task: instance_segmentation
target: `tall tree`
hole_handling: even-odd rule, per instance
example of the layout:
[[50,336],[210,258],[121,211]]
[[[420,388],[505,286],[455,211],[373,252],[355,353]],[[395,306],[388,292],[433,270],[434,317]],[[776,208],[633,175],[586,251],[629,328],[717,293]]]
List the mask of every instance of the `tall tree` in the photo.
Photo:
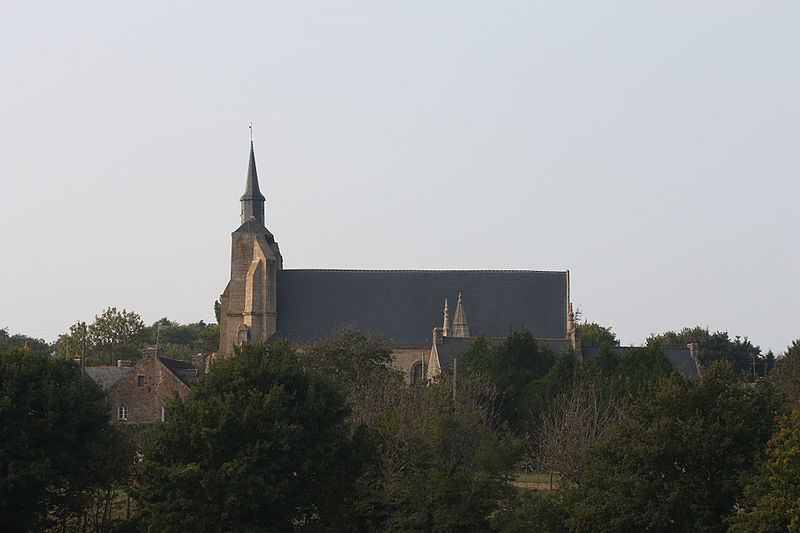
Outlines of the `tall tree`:
[[616,334],[611,331],[612,327],[605,327],[595,323],[581,323],[576,326],[580,335],[581,343],[585,346],[619,346],[620,342],[617,338]]
[[796,408],[800,408],[800,339],[797,339],[788,347],[783,356],[778,359],[775,364],[775,369],[771,376],[774,381]]
[[779,430],[768,443],[765,460],[758,474],[750,478],[745,493],[746,497],[740,506],[740,511],[732,517],[731,532],[800,532],[800,412],[795,410],[790,415],[781,417]]
[[578,486],[574,491],[569,524],[574,531],[725,531],[725,522],[742,490],[745,475],[752,471],[756,460],[770,436],[778,401],[771,387],[765,382],[752,389],[737,378],[730,363],[714,363],[697,381],[688,380],[675,373],[633,404],[626,414],[590,452]]
[[161,425],[145,450],[139,473],[138,501],[142,515],[152,531],[223,530],[285,531],[305,527],[321,527],[331,523],[342,508],[341,502],[356,473],[352,463],[351,446],[345,421],[348,411],[342,395],[330,381],[315,373],[304,372],[293,349],[284,343],[267,346],[245,346],[232,357],[215,363],[208,374],[199,380],[185,401],[175,400],[167,406],[167,421]]
[[102,450],[106,449],[109,437],[108,414],[103,393],[98,386],[80,376],[73,361],[52,358],[47,355],[29,350],[0,348],[0,531],[23,531],[43,528],[51,517],[80,512],[85,502],[84,491],[105,482],[101,474],[109,470],[98,459]]
[[95,364],[114,364],[115,359],[123,359],[136,360],[141,357],[141,350],[145,340],[143,336],[145,326],[137,313],[123,309],[119,312],[116,307],[109,307],[100,314],[96,316],[94,322],[88,326],[88,339],[92,348],[93,359]]
[[534,404],[538,405],[540,388],[536,385],[539,380],[545,377],[556,362],[557,356],[547,349],[539,346],[530,331],[512,329],[506,339],[497,345],[484,336],[477,337],[470,345],[463,359],[463,371],[467,375],[486,379],[495,386],[501,399],[503,416],[515,429],[520,430],[531,416]]

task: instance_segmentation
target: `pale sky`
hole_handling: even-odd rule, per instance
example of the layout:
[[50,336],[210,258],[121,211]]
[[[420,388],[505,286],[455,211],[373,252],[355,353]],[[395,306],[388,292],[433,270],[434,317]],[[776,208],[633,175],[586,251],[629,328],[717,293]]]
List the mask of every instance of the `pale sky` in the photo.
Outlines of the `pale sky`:
[[164,315],[179,322],[214,321],[212,306],[229,278],[230,233],[239,226],[239,197],[244,190],[251,119],[261,186],[267,200],[267,226],[279,241],[286,268],[570,270],[573,302],[588,320],[611,326],[625,344],[642,344],[650,334],[699,325],[745,337],[780,354],[799,335],[800,257],[797,206],[800,188],[800,3],[794,1],[454,2],[12,2],[0,1],[0,327],[51,341],[76,321],[90,321],[109,305],[136,311],[148,325]]

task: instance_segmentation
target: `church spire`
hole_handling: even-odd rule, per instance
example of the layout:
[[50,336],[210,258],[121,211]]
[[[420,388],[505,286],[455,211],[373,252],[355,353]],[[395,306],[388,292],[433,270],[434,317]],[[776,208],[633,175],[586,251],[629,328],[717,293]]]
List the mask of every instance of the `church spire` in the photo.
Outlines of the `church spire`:
[[249,163],[245,192],[240,198],[241,204],[241,223],[243,224],[252,217],[259,221],[263,226],[265,222],[264,215],[264,210],[265,198],[261,193],[259,189],[254,150],[253,141],[251,140]]
[[457,306],[453,320],[453,324],[451,334],[452,337],[461,338],[468,338],[470,335],[461,294],[459,292]]

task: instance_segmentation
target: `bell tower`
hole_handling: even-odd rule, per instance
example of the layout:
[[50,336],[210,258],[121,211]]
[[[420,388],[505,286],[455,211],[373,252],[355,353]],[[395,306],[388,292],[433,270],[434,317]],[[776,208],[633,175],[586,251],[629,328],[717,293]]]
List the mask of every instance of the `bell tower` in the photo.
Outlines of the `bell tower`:
[[278,245],[270,231],[265,226],[265,198],[260,191],[258,180],[253,143],[251,139],[248,169],[244,194],[240,197],[241,207],[241,225],[232,233],[231,270],[230,280],[220,298],[221,307],[220,320],[220,344],[217,355],[223,357],[230,355],[235,345],[264,343],[277,331],[277,271],[282,269],[282,258]]

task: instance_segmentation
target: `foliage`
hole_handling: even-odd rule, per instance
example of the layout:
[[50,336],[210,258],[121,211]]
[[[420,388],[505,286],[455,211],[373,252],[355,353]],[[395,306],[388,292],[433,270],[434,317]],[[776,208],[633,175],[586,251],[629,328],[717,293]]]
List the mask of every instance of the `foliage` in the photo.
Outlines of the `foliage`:
[[28,350],[0,348],[0,480],[0,531],[22,531],[45,526],[49,516],[62,518],[82,512],[86,501],[86,491],[109,483],[116,475],[103,452],[112,448],[114,436],[108,425],[108,415],[103,393],[98,386],[80,377],[74,362],[63,359],[53,359],[46,355]]
[[751,479],[746,490],[746,502],[742,512],[733,517],[730,532],[800,532],[800,412],[795,410],[790,415],[779,417],[780,430],[768,442],[765,460],[759,473]]
[[771,377],[776,384],[786,395],[796,408],[800,407],[800,339],[797,339],[789,346],[783,356],[778,359],[775,364],[775,369]]
[[[483,335],[477,337],[470,345],[463,359],[463,371],[465,375],[485,379],[496,387],[502,403],[502,416],[515,430],[520,430],[531,416],[534,410],[538,411],[542,405],[542,386],[552,385],[552,380],[541,382],[556,362],[556,356],[548,349],[538,346],[532,334],[526,330],[512,329],[506,339],[501,344],[495,344]],[[569,361],[565,360],[559,369],[569,366]]]
[[750,472],[772,429],[772,415],[778,404],[774,390],[764,382],[753,388],[737,379],[729,363],[715,363],[696,381],[688,380],[675,373],[667,380],[663,380],[648,394],[640,396],[623,417],[590,452],[578,487],[571,490],[573,499],[568,524],[575,531],[723,531],[724,523],[742,489],[744,475]]
[[761,355],[761,349],[750,342],[746,336],[742,339],[737,336],[731,341],[727,331],[710,333],[708,328],[699,327],[684,328],[679,332],[669,331],[659,335],[650,336],[649,341],[655,341],[665,347],[684,347],[690,343],[697,343],[699,347],[699,361],[705,368],[715,361],[729,361],[737,372],[748,372],[752,377],[754,360],[756,372],[763,375],[765,360]]
[[115,359],[137,360],[141,357],[141,348],[143,344],[144,324],[138,314],[123,309],[119,311],[114,307],[109,307],[96,317],[94,322],[87,327],[88,335],[87,339],[91,348],[92,359],[87,358],[87,363],[115,365]]
[[267,346],[245,346],[232,357],[215,363],[208,374],[199,380],[185,401],[176,398],[167,406],[171,413],[146,447],[139,471],[138,502],[144,519],[153,531],[216,530],[244,530],[285,531],[296,527],[329,524],[341,507],[341,501],[355,473],[345,419],[348,413],[342,396],[330,382],[318,374],[303,372],[293,349],[284,343]]
[[564,524],[568,511],[567,493],[560,491],[552,491],[551,492],[524,490],[514,493],[490,519],[491,530],[504,533],[555,532],[566,531]]
[[219,324],[208,325],[203,321],[187,324],[181,324],[163,317],[144,329],[143,337],[149,345],[158,345],[159,355],[175,359],[189,360],[195,353],[211,353],[217,350],[219,343]]
[[582,345],[587,346],[596,346],[600,347],[607,346],[619,346],[620,342],[617,338],[616,334],[611,331],[612,327],[605,327],[595,323],[583,323],[575,325],[579,333]]
[[456,399],[452,399],[452,382],[445,378],[437,384],[398,388],[392,404],[384,406],[375,424],[367,430],[375,449],[358,483],[358,498],[354,504],[369,530],[392,531],[487,531],[489,518],[512,490],[508,482],[510,470],[518,454],[518,448],[513,440],[496,426],[491,399],[492,393],[479,384],[463,380],[457,389]]
[[374,335],[365,335],[350,327],[336,329],[328,333],[324,339],[308,347],[300,354],[303,365],[311,371],[318,372],[335,381],[344,392],[351,411],[349,422],[353,431],[363,424],[372,424],[379,415],[381,406],[389,405],[397,389],[405,386],[402,373],[391,367],[392,355],[391,348]]
[[586,454],[590,447],[604,435],[606,431],[618,421],[621,400],[614,396],[604,395],[597,383],[587,380],[582,380],[569,391],[557,397],[544,417],[537,433],[536,452],[538,463],[547,472],[558,472],[563,479],[570,483],[578,483]]
[[43,339],[39,339],[20,334],[9,335],[8,328],[0,328],[0,347],[19,348],[27,348],[35,351],[44,352],[48,350],[48,345]]

